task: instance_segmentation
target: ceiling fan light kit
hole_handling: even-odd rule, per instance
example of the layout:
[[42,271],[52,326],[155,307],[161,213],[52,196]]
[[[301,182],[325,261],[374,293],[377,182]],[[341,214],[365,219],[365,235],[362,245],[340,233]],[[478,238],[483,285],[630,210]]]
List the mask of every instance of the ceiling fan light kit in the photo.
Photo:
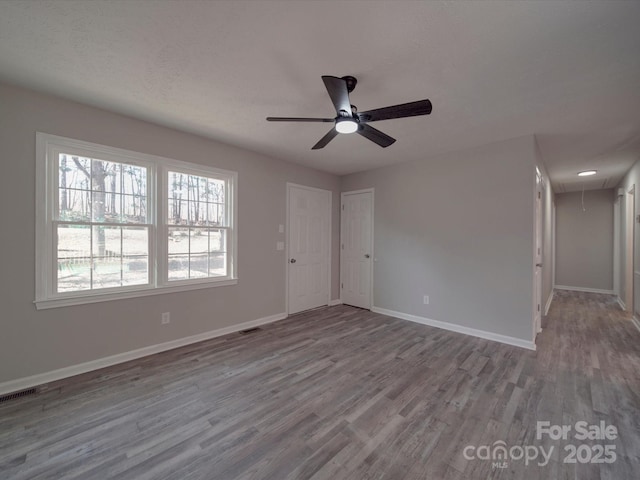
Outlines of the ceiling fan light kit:
[[336,119],[335,128],[339,133],[346,134],[355,133],[358,129],[358,123],[355,121],[347,117],[341,118]]
[[313,122],[334,123],[334,127],[318,142],[311,148],[315,150],[323,148],[339,133],[346,134],[357,133],[384,148],[394,143],[395,139],[372,127],[367,123],[374,121],[425,115],[431,114],[432,104],[428,99],[371,110],[363,112],[358,112],[355,106],[351,104],[349,94],[354,90],[358,80],[352,76],[347,76],[340,78],[332,76],[321,76],[336,111],[336,118],[326,118],[276,117],[267,117],[266,121],[287,122]]

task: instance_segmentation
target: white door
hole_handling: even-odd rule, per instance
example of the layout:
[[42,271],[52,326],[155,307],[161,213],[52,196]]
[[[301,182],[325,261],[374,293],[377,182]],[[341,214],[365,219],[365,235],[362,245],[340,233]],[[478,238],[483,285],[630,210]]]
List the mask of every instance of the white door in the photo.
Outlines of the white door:
[[535,254],[534,287],[535,291],[534,322],[534,336],[542,330],[541,324],[542,310],[542,282],[543,236],[542,213],[542,179],[538,174],[537,181],[535,212],[536,227],[535,236],[535,246],[536,250]]
[[292,185],[288,185],[288,222],[289,230],[288,253],[288,313],[291,314],[329,304],[330,232],[330,206],[331,192],[324,190]]
[[342,194],[341,235],[341,301],[346,304],[367,309],[371,308],[372,267],[373,221],[373,191],[348,192]]

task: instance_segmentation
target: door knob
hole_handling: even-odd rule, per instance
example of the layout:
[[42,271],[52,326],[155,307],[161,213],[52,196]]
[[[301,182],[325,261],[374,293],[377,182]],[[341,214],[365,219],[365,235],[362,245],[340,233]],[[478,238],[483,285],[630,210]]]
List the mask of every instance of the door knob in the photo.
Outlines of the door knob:
[[364,258],[368,258],[366,259],[370,258],[370,255],[368,254],[363,255],[366,257]]
[[537,265],[536,263],[536,267],[541,267],[544,265],[542,263],[538,263]]
[[291,264],[296,263],[296,259],[295,258],[291,258],[290,261]]

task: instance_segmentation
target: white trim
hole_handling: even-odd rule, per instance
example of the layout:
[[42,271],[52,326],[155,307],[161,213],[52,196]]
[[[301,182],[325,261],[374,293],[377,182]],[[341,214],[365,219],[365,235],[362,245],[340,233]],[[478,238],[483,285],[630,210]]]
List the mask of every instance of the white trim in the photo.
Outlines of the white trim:
[[552,290],[549,296],[545,306],[544,315],[547,316],[552,302],[554,297],[554,291]]
[[613,244],[613,290],[616,296],[620,294],[620,284],[619,286],[620,277],[619,273],[620,263],[620,197],[616,197],[613,206],[613,216],[614,224],[613,233],[614,237]]
[[620,296],[618,295],[616,298],[617,302],[624,312],[625,310],[626,312],[626,306]]
[[291,187],[305,189],[318,192],[323,192],[328,193],[328,247],[328,270],[328,279],[327,302],[325,305],[331,306],[332,284],[332,274],[331,270],[332,262],[332,243],[333,245],[332,233],[333,213],[332,211],[333,191],[325,189],[298,184],[290,182],[286,182],[286,209],[285,232],[285,305],[286,314],[290,314],[289,307],[289,262],[290,258],[289,253],[290,215],[290,191]]
[[373,306],[371,311],[378,313],[413,322],[463,334],[498,342],[514,346],[531,350],[536,350],[535,342],[476,329],[441,321],[434,320],[427,318],[381,308]]
[[637,316],[635,315],[634,314],[631,318],[631,320],[634,326],[640,331],[640,322]]
[[340,305],[343,303],[341,299],[333,299],[335,300],[330,300],[328,304],[329,306],[333,306]]
[[598,289],[583,287],[568,286],[560,285],[555,285],[554,288],[559,290],[563,290],[583,292],[591,293],[610,294],[614,294],[613,290]]
[[[369,309],[372,310],[374,305],[374,270],[376,261],[374,240],[375,236],[375,188],[372,187],[363,189],[344,192],[341,193],[340,201],[340,208],[339,212],[341,229],[339,250],[340,254],[340,287],[342,287],[342,274],[343,270],[342,265],[342,245],[343,241],[342,237],[343,227],[342,229],[343,212],[342,208],[344,204],[344,196],[366,193],[371,193],[371,217],[370,242],[371,250],[370,287],[370,296]],[[342,295],[342,288],[340,288],[340,292]]]
[[247,329],[275,322],[287,318],[286,312],[268,316],[234,325],[174,340],[160,344],[153,345],[130,351],[51,371],[27,377],[0,383],[0,395],[18,391],[107,367],[166,351],[200,342]]
[[70,306],[131,298],[135,298],[156,295],[211,288],[234,285],[238,284],[238,279],[230,279],[218,281],[213,281],[207,278],[207,282],[203,282],[179,285],[166,286],[136,290],[132,290],[128,292],[119,291],[118,293],[112,293],[94,294],[90,296],[79,297],[57,298],[52,299],[35,301],[36,308],[39,310]]

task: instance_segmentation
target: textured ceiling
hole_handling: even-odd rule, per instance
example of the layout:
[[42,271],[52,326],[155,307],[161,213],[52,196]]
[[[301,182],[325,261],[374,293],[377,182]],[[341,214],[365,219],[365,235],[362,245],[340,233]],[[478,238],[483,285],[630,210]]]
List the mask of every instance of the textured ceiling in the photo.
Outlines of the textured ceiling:
[[[600,172],[587,186],[614,186],[640,154],[640,2],[561,2],[241,1],[0,1],[0,79],[194,133],[340,175],[535,133],[554,186],[562,192],[583,187],[575,172],[591,167]],[[326,132],[327,124],[266,123],[265,116],[333,116],[333,109],[320,77],[324,75],[354,75],[360,80],[350,99],[361,111],[429,97],[435,107],[431,116],[377,122],[374,126],[399,140],[385,150],[357,135],[341,135],[322,151],[309,150]]]

